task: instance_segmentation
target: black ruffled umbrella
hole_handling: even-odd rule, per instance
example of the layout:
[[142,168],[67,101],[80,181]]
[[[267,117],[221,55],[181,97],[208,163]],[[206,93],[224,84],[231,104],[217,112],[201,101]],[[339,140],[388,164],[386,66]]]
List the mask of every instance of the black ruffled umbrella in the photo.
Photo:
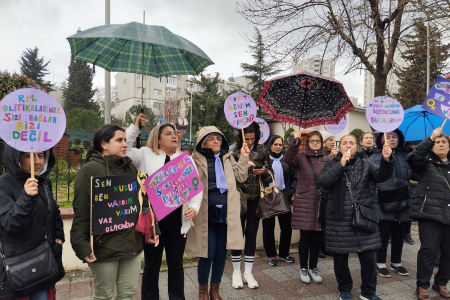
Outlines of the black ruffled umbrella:
[[315,75],[307,72],[302,72],[297,74],[275,78],[266,82],[262,92],[257,102],[269,115],[273,121],[280,121],[290,123],[305,128],[321,125],[332,124],[336,124],[350,111],[354,108],[342,84],[334,79]]

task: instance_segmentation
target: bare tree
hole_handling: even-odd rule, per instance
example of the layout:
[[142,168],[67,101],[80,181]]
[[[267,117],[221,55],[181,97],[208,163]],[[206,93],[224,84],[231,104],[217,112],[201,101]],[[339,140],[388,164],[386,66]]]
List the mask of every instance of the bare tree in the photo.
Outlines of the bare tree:
[[237,4],[237,10],[241,15],[260,29],[265,35],[265,43],[270,50],[271,55],[276,59],[291,63],[314,51],[319,51],[328,59],[346,59],[346,74],[362,67],[369,71],[375,77],[375,96],[385,95],[387,78],[388,74],[395,65],[394,54],[402,43],[402,37],[414,30],[414,24],[419,16],[434,21],[443,21],[448,10],[442,9],[442,13],[435,13],[436,7],[447,4],[450,9],[450,0],[313,0],[309,1],[297,0],[247,0]]
[[[177,122],[177,119],[185,116],[185,99],[183,98],[178,94],[170,95],[170,93],[166,91],[166,96],[160,110],[155,110],[155,114],[159,115],[163,114],[164,118],[163,119],[164,122],[168,122],[172,123]],[[170,111],[170,115],[168,115],[168,110]]]
[[[95,93],[93,97],[93,100],[99,105],[100,109],[101,115],[104,116],[105,102],[105,88],[106,87],[102,86],[95,89]],[[115,86],[111,86],[111,109],[115,107],[118,103],[119,100],[118,93]]]

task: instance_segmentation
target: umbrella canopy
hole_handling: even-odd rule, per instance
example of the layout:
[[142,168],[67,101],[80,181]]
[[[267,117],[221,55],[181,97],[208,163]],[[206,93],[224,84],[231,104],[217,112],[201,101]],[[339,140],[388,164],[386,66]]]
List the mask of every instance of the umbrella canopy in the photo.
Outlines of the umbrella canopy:
[[[425,139],[431,135],[433,130],[441,126],[444,120],[444,118],[430,113],[421,108],[421,105],[416,105],[404,111],[404,119],[402,123],[399,128],[403,133],[405,137],[405,141],[416,141]],[[448,125],[443,127],[443,133],[449,136],[450,132],[450,126]]]
[[275,121],[281,121],[294,124],[304,128],[308,128],[314,126],[329,124],[337,124],[354,107],[346,93],[342,83],[330,78],[319,76],[306,72],[302,72],[297,74],[275,78],[266,82],[262,92],[257,102],[270,116]]
[[160,26],[147,25],[135,22],[125,24],[100,26],[83,31],[67,38],[70,44],[72,55],[72,59],[79,60],[99,66],[108,71],[136,73],[157,77],[188,74],[195,75],[199,73],[207,66],[213,64],[212,60],[198,47],[189,41],[173,33],[164,27]]

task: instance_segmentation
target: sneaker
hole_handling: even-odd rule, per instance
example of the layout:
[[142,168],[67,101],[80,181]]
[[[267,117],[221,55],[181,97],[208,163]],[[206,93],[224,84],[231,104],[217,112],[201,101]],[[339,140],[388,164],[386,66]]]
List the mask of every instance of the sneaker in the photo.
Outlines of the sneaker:
[[294,263],[295,261],[295,259],[294,258],[290,256],[285,256],[287,257],[279,257],[279,260],[284,261],[288,263]]
[[278,261],[277,261],[276,257],[269,257],[268,259],[269,265],[273,266],[277,266],[278,265]]
[[360,295],[360,299],[363,300],[382,300],[381,298],[376,295],[368,296],[366,296]]
[[310,277],[309,277],[307,269],[302,268],[300,271],[300,279],[302,283],[309,284],[310,282]]
[[341,292],[340,295],[340,300],[352,300],[352,296],[350,292]]
[[377,271],[379,275],[386,278],[390,278],[391,276],[391,275],[388,269],[386,268],[379,268],[377,265]]
[[254,278],[252,274],[253,273],[244,273],[243,276],[243,282],[248,284],[248,288],[254,289],[259,287],[258,283]]
[[242,289],[244,285],[243,282],[241,272],[233,272],[232,279],[232,287],[236,289]]
[[408,244],[410,245],[414,245],[414,243],[415,243],[410,234],[406,234],[404,237],[404,241]]
[[321,250],[319,250],[319,258],[325,258],[326,257],[325,253]]
[[313,279],[314,283],[319,284],[317,283],[322,283],[322,277],[320,276],[317,268],[313,268],[315,269],[310,269],[309,272],[308,272],[312,279]]
[[409,274],[409,272],[402,266],[396,267],[391,264],[391,265],[390,269],[396,272],[400,275],[404,276],[408,276]]

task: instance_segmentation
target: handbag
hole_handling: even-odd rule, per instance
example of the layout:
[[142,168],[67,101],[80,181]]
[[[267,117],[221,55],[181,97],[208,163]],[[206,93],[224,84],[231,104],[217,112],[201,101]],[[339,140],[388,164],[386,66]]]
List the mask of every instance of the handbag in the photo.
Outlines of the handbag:
[[396,178],[394,178],[397,187],[392,189],[384,190],[377,190],[378,198],[381,210],[385,212],[402,210],[411,207],[410,200],[410,196],[409,189],[407,185],[399,186],[398,177],[398,169],[399,168],[395,167],[396,174]]
[[[50,283],[53,283],[57,281],[59,277],[59,271],[58,266],[47,240],[46,234],[44,240],[37,248],[17,256],[6,256],[0,239],[0,254],[6,276],[12,289],[16,291],[23,291],[29,289],[33,289],[37,287],[42,287]],[[47,196],[48,208],[47,227],[50,216],[50,199],[47,185],[44,186]]]
[[323,223],[325,222],[326,214],[326,208],[328,200],[328,197],[322,195],[322,189],[318,183],[318,176],[314,166],[312,163],[311,158],[307,155],[307,159],[314,177],[316,188],[319,192],[318,200],[317,219]]
[[283,214],[291,210],[291,207],[288,200],[284,194],[280,191],[278,187],[277,182],[272,173],[268,171],[273,181],[273,186],[269,187],[264,187],[262,182],[261,177],[259,178],[260,190],[260,197],[257,208],[256,212],[256,216],[262,219],[269,218],[279,215]]
[[247,211],[247,198],[245,194],[244,194],[240,188],[237,188],[238,193],[239,191],[240,197],[240,214],[241,216],[245,214]]
[[344,173],[347,182],[346,184],[349,191],[349,195],[352,203],[352,207],[354,208],[354,213],[352,221],[352,226],[362,231],[370,233],[374,233],[378,231],[378,224],[379,220],[378,215],[376,211],[370,208],[357,203],[354,198],[352,189],[352,185],[345,171]]

